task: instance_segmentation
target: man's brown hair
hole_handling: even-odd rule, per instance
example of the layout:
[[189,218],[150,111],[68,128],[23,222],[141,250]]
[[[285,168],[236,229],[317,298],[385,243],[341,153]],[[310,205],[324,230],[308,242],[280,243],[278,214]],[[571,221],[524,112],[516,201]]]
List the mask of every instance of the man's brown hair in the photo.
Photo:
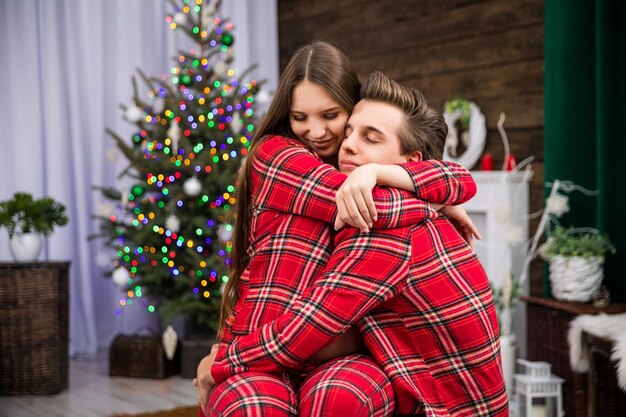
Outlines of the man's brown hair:
[[419,90],[404,86],[390,79],[380,72],[376,71],[369,75],[368,79],[361,86],[361,99],[386,103],[395,106],[404,112],[406,116],[406,123],[398,128],[398,133],[402,153],[406,155],[418,151],[422,153],[422,159],[443,159],[445,141],[447,136],[448,128],[442,115],[429,106],[424,96]]

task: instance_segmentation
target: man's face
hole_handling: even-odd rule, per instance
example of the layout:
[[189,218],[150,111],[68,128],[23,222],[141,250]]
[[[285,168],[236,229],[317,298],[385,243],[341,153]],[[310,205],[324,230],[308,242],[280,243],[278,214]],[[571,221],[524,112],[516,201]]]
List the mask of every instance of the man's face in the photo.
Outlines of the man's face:
[[380,102],[365,100],[361,100],[356,105],[353,112],[348,121],[345,132],[346,136],[339,151],[339,167],[342,172],[349,173],[357,167],[368,163],[391,164],[403,163],[409,161],[409,155],[402,155],[398,133],[399,128],[405,124],[406,117],[403,111],[392,105]]

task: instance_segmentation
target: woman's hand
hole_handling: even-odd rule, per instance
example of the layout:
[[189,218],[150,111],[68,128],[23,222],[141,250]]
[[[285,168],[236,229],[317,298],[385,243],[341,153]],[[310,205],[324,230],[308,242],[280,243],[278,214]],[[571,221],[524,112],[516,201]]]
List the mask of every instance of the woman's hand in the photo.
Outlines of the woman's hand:
[[372,195],[372,189],[377,185],[377,164],[368,164],[357,167],[349,174],[346,180],[336,193],[336,201],[338,212],[335,222],[335,229],[337,230],[341,228],[346,224],[356,227],[365,232],[369,231],[377,217],[377,212]]
[[207,414],[207,409],[208,397],[215,384],[215,382],[211,374],[211,369],[219,348],[220,344],[214,344],[211,349],[211,353],[202,359],[197,368],[197,376],[193,381],[194,386],[196,387],[198,402],[205,416]]
[[472,246],[474,237],[479,240],[482,239],[474,224],[464,208],[460,206],[444,206],[440,209],[440,213],[444,214],[452,223],[467,243]]

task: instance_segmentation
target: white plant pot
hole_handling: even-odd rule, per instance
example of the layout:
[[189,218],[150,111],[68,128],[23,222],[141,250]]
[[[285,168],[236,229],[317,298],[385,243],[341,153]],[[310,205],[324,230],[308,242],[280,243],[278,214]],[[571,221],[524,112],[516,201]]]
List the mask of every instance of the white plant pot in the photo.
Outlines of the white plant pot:
[[516,353],[516,347],[517,347],[515,335],[512,334],[508,335],[500,335],[501,359],[507,392],[511,395],[513,392],[513,377],[515,369]]
[[17,262],[32,262],[37,260],[40,254],[42,246],[42,240],[40,235],[36,233],[15,233],[12,239],[10,239],[9,246],[13,259]]
[[558,255],[551,258],[549,270],[552,294],[556,299],[564,301],[587,302],[591,300],[598,290],[603,279],[603,258],[599,257],[592,257],[588,258],[578,257],[569,257]]

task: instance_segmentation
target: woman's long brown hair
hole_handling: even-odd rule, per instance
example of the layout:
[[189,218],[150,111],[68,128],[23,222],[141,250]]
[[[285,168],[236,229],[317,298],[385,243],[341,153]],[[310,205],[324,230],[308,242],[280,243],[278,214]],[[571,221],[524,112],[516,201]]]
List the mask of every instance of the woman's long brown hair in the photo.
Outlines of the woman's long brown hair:
[[232,313],[239,296],[238,289],[238,282],[249,261],[249,238],[251,219],[250,175],[255,154],[263,136],[271,135],[279,135],[297,139],[290,128],[290,113],[292,102],[292,92],[296,85],[306,79],[321,86],[350,114],[357,101],[360,85],[356,72],[345,54],[333,45],[322,41],[316,41],[298,49],[292,56],[282,74],[273,99],[255,134],[254,139],[237,181],[237,189],[232,258],[230,277],[224,288],[220,314],[219,333],[221,337],[225,321]]

